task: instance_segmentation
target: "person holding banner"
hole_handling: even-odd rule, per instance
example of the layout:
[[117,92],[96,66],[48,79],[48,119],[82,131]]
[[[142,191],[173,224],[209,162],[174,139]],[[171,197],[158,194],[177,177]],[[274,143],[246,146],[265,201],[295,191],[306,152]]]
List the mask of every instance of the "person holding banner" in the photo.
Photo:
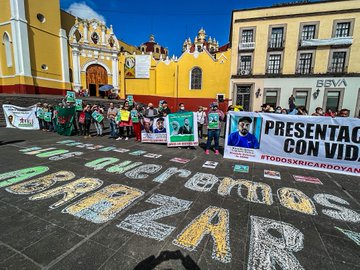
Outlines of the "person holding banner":
[[224,118],[224,114],[220,109],[219,111],[218,106],[215,102],[213,105],[212,103],[212,107],[208,114],[208,130],[206,148],[205,154],[208,155],[210,150],[212,140],[214,139],[215,147],[215,155],[219,155],[219,142],[221,127],[221,120],[222,122]]
[[142,108],[140,104],[136,104],[135,109],[134,109],[130,112],[131,114],[131,119],[133,124],[135,139],[135,141],[137,141],[141,142],[141,121],[143,117],[141,111],[142,113]]
[[152,120],[153,119],[159,115],[159,113],[157,109],[155,108],[154,107],[152,103],[150,103],[149,102],[148,107],[145,111],[144,117],[145,117]]
[[90,133],[91,121],[92,117],[92,113],[90,104],[89,104],[85,106],[84,111],[85,115],[84,130],[84,138],[88,138],[91,137]]
[[131,119],[129,102],[126,100],[123,105],[123,108],[120,110],[121,120],[119,125],[120,129],[120,136],[115,140],[121,140],[124,138],[125,132],[125,128],[126,130],[126,135],[125,140],[128,140],[131,134],[132,121]]
[[94,119],[94,124],[96,129],[97,135],[98,136],[102,136],[103,130],[103,123],[104,115],[103,117],[104,111],[99,105],[94,105],[91,110],[93,111],[92,116]]
[[198,128],[199,138],[202,138],[203,136],[203,127],[205,123],[206,125],[206,113],[204,112],[204,108],[201,106],[199,106],[198,111],[196,113]]
[[161,116],[166,117],[167,115],[171,113],[171,111],[166,101],[163,101],[161,104],[161,110],[159,112]]
[[248,131],[252,122],[251,118],[247,116],[245,116],[240,118],[238,122],[238,130],[234,132],[231,133],[228,137],[227,145],[232,146],[246,148],[258,149],[259,147],[259,143],[256,137]]

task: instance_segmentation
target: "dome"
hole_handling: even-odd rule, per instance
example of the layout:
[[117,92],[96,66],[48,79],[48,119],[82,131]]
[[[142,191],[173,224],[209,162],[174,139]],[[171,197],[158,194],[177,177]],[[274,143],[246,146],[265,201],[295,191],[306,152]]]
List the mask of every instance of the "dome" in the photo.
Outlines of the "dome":
[[140,51],[144,53],[152,53],[154,58],[156,59],[160,59],[161,54],[162,56],[162,58],[166,58],[167,55],[168,57],[168,50],[164,47],[157,43],[153,34],[151,34],[149,38],[149,41],[146,42],[141,44],[139,47]]

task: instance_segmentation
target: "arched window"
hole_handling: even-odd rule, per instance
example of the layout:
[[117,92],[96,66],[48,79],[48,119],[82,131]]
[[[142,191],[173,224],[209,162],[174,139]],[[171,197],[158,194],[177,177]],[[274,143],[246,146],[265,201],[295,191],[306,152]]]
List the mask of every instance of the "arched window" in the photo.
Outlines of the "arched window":
[[5,48],[5,52],[7,67],[12,67],[13,65],[12,58],[11,43],[10,38],[7,32],[5,32],[3,36],[3,43]]
[[201,89],[202,85],[202,70],[198,67],[196,67],[191,70],[191,89]]

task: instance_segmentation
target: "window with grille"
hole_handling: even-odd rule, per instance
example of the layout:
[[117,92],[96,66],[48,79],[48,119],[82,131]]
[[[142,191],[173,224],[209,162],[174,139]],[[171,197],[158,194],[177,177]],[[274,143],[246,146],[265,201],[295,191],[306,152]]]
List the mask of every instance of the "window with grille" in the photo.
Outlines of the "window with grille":
[[350,22],[341,22],[343,23],[338,23],[336,24],[335,37],[346,37],[350,36]]
[[246,43],[253,42],[254,40],[254,35],[253,37],[254,31],[251,29],[247,29],[249,30],[243,30],[242,33],[241,39],[241,43]]
[[192,69],[191,74],[191,89],[201,89],[202,81],[202,72],[200,68],[196,67]]
[[277,106],[278,95],[278,91],[276,90],[267,90],[265,94],[265,102],[263,102],[269,105],[274,108]]
[[242,55],[244,56],[240,56],[240,65],[239,70],[240,68],[240,73],[247,73],[243,75],[245,75],[249,74],[251,69],[251,62],[252,58],[251,55]]
[[299,60],[297,73],[302,74],[310,74],[312,71],[312,53],[301,53],[299,57]]
[[283,27],[279,27],[277,28],[272,28],[271,33],[270,44],[270,48],[281,48],[283,47],[284,29]]
[[304,25],[302,31],[301,36],[301,40],[305,40],[314,39],[315,37],[316,25]]
[[280,54],[276,54],[274,55],[269,55],[268,66],[267,74],[276,74],[280,73],[281,63],[281,56]]
[[329,72],[344,72],[345,70],[345,66],[346,52],[333,52],[333,55]]

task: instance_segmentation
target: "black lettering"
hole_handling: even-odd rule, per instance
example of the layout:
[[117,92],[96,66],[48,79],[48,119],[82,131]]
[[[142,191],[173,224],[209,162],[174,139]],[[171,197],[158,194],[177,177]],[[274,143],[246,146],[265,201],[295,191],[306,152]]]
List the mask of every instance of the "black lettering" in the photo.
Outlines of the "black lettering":
[[285,123],[283,122],[277,121],[275,125],[275,135],[280,136],[284,136],[284,131]]
[[265,134],[268,134],[270,129],[273,129],[274,127],[274,121],[267,120],[265,126]]
[[305,138],[309,139],[313,139],[313,129],[311,129],[315,126],[313,125],[315,124],[309,123],[306,125]]
[[350,142],[350,140],[349,127],[347,126],[341,126],[338,134],[337,141],[340,142],[340,141],[343,142]]
[[354,127],[352,131],[352,142],[356,143],[360,143],[360,134],[359,129],[360,131],[360,126],[356,126],[358,127]]
[[295,148],[291,147],[295,145],[295,141],[292,139],[286,139],[284,143],[284,152],[289,153],[291,153],[295,150],[293,149]]
[[315,127],[315,134],[314,139],[319,140],[319,139],[323,140],[327,139],[326,138],[327,125],[325,125],[317,124]]
[[319,143],[318,141],[314,142],[315,141],[309,141],[308,146],[308,148],[307,155],[312,156],[318,156],[319,150]]
[[305,125],[304,123],[299,122],[295,124],[295,129],[296,131],[294,133],[295,137],[298,138],[303,138],[304,136],[304,131],[303,129]]
[[344,145],[342,144],[338,144],[337,159],[343,159]]
[[288,137],[292,137],[293,134],[290,132],[294,129],[293,128],[292,126],[295,124],[292,122],[287,122],[286,125],[286,136]]
[[358,146],[352,145],[346,145],[345,156],[345,160],[354,161],[358,160],[359,150]]
[[328,138],[332,141],[334,141],[335,135],[336,130],[340,127],[336,125],[330,125],[328,126],[330,129],[330,138]]
[[296,147],[296,153],[301,155],[305,154],[306,150],[307,142],[304,140],[299,140],[298,142],[297,140]]
[[329,158],[333,159],[335,155],[337,149],[337,145],[339,144],[326,142],[324,143],[325,147],[325,157],[328,158]]

